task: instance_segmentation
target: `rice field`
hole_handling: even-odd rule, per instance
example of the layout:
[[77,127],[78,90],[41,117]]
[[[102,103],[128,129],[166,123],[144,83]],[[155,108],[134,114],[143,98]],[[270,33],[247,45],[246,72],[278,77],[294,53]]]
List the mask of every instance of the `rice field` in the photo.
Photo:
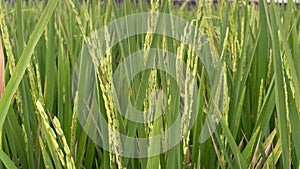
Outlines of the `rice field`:
[[48,168],[124,168],[161,169],[184,168],[199,169],[222,168],[300,168],[300,6],[292,1],[285,4],[279,4],[260,0],[258,4],[240,0],[232,2],[222,0],[217,3],[200,1],[191,6],[187,1],[177,4],[170,0],[159,1],[149,0],[116,2],[115,0],[88,1],[67,0],[29,1],[15,0],[14,2],[1,0],[0,6],[0,168],[20,168],[25,169]]

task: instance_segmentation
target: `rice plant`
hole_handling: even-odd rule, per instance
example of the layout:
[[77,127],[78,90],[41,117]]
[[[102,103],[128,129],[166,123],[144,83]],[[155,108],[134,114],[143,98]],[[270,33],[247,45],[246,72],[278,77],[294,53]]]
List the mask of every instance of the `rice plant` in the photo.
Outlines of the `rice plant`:
[[197,1],[192,5],[188,0],[177,4],[172,0],[157,1],[153,0],[125,1],[106,0],[96,1],[88,0],[84,1],[70,0],[26,1],[0,1],[0,150],[1,168],[148,168],[300,168],[300,56],[300,5],[291,1],[284,3],[267,2],[262,0],[257,3],[242,0],[230,1],[221,0],[217,2]]

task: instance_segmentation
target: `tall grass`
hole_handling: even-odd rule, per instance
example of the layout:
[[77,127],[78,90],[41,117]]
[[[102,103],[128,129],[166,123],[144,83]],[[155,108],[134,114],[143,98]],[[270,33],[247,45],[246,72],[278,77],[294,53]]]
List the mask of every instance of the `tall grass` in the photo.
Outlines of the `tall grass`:
[[[47,3],[43,2],[17,0],[14,4],[4,1],[0,2],[0,81],[0,147],[1,167],[12,168],[187,168],[300,168],[300,66],[300,8],[290,0],[288,4],[283,5],[262,1],[257,5],[238,0],[232,3],[223,0],[216,4],[198,1],[196,8],[188,9],[186,2],[180,7],[174,6],[172,0],[146,2],[142,0],[138,3],[129,1],[119,4],[112,0],[83,2],[68,0],[63,1],[51,0]],[[99,61],[99,68],[96,81],[99,87],[96,95],[99,108],[111,126],[123,133],[135,137],[148,137],[158,134],[174,122],[174,115],[180,111],[180,94],[173,79],[164,72],[157,70],[147,70],[137,75],[131,82],[132,92],[138,96],[130,98],[135,107],[140,110],[146,110],[154,104],[146,99],[152,89],[162,89],[170,99],[167,104],[165,115],[151,123],[140,124],[132,122],[119,115],[113,102],[110,86],[112,75],[119,63],[132,53],[143,49],[160,48],[174,53],[188,65],[196,76],[195,82],[198,86],[198,110],[195,124],[178,145],[162,154],[147,158],[129,158],[116,155],[105,150],[91,140],[77,119],[78,107],[83,104],[76,99],[76,91],[72,91],[75,74],[77,60],[82,54],[83,48],[92,32],[99,29],[113,20],[126,15],[150,11],[169,13],[189,20],[207,36],[222,62],[225,77],[222,98],[224,102],[220,124],[204,143],[200,143],[200,133],[207,118],[207,114],[213,103],[209,102],[213,90],[209,82],[209,73],[191,50],[181,42],[170,37],[148,33],[131,37],[118,43],[103,60]],[[158,149],[160,145],[152,143],[148,149]],[[121,141],[114,137],[109,139],[110,143]],[[186,95],[191,93],[186,87]],[[175,65],[178,71],[181,65]],[[189,111],[189,107],[185,107],[185,111]],[[148,30],[156,28],[149,26]],[[188,31],[182,34],[188,36]]]

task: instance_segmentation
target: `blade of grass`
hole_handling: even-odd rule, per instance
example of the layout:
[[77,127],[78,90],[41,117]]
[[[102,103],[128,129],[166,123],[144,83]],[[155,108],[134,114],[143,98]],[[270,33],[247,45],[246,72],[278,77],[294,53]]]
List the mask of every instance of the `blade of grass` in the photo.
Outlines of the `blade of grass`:
[[4,57],[2,45],[2,39],[0,35],[0,98],[1,100],[4,91],[5,85],[5,73],[4,66],[5,68]]
[[268,90],[263,102],[262,106],[260,110],[259,115],[255,124],[254,129],[255,130],[260,126],[261,126],[261,130],[263,135],[265,134],[267,129],[268,129],[270,120],[273,113],[273,112],[275,105],[275,91],[274,87],[275,81],[275,75],[272,79],[271,83]]
[[1,160],[7,168],[12,169],[17,169],[17,168],[7,155],[6,155],[4,151],[0,149],[0,158]]
[[34,49],[43,32],[55,9],[58,0],[51,0],[53,1],[49,1],[40,18],[35,28],[32,33],[28,43],[22,54],[22,55],[9,82],[8,82],[6,90],[4,92],[3,97],[0,102],[0,109],[3,111],[0,115],[0,131],[2,131],[3,126],[10,104],[11,100],[19,85],[21,81],[27,67],[32,55]]
[[[279,41],[278,34],[278,27],[276,23],[276,18],[275,13],[277,12],[275,8],[275,4],[273,3],[271,4],[270,13],[270,17],[271,18],[267,17],[268,25],[271,35],[272,42],[273,58],[274,62],[275,80],[275,95],[276,109],[278,117],[278,126],[280,141],[282,149],[282,156],[283,164],[284,168],[290,168],[291,161],[290,152],[290,144],[287,114],[288,114],[288,110],[286,106],[287,97],[286,92],[286,86],[287,84],[285,82],[282,57],[283,57],[280,51]],[[267,2],[264,2],[265,8],[267,8],[266,3]]]
[[293,97],[291,93],[292,93],[290,87],[288,87],[289,94],[288,95],[289,99],[288,103],[289,107],[289,111],[290,123],[292,132],[292,136],[293,144],[295,151],[297,159],[298,162],[295,162],[296,165],[299,165],[300,161],[300,124],[299,126],[300,116],[298,111],[297,111],[295,102]]
[[[159,134],[161,133],[162,125],[162,117],[160,117],[154,121],[153,125],[153,129],[150,134],[150,137],[154,137],[154,136]],[[160,168],[160,160],[159,156],[161,155],[158,155],[148,158],[147,163],[147,169]],[[160,139],[152,139],[155,141],[151,141],[150,139],[149,147],[148,148],[149,154],[153,154],[150,152],[155,152],[159,150],[161,150],[161,146]],[[161,95],[159,95],[158,102],[157,106],[156,104],[156,109],[155,113],[161,114],[161,107],[162,99]]]
[[[56,77],[57,72],[56,67],[56,61],[55,50],[54,50],[56,42],[55,39],[54,18],[54,17],[53,15],[49,21],[48,28],[45,34],[46,44],[46,61],[45,88],[44,92],[45,98],[45,106],[46,104],[48,110],[52,113],[55,93]],[[63,112],[59,112],[60,115]]]
[[269,156],[263,167],[263,169],[274,168],[275,168],[275,164],[276,164],[279,158],[282,153],[282,150],[280,141],[278,141],[275,147],[272,152]]
[[[283,48],[286,56],[287,65],[285,69],[288,69],[290,73],[290,75],[292,79],[292,83],[296,86],[294,89],[294,91],[296,95],[296,105],[300,106],[300,98],[299,100],[300,94],[300,85],[298,77],[293,58],[292,50],[288,42],[288,36],[286,33],[287,29],[284,29],[282,22],[281,24],[281,19],[278,15],[276,11],[275,13],[275,17],[279,30],[278,35],[279,33],[280,42],[284,43],[283,44]],[[286,18],[285,20],[287,20]]]
[[[23,116],[22,118],[26,132],[27,136],[31,134],[30,116],[33,116],[33,105],[31,101],[30,91],[28,83],[28,78],[24,75],[20,84],[20,90],[22,101],[22,111],[21,116]],[[24,44],[23,31],[24,31],[23,26],[23,17],[22,4],[22,0],[18,0],[16,5],[17,25],[16,35],[17,41],[17,52],[16,59],[18,60],[20,57],[22,53],[24,48]],[[31,147],[33,147],[33,141],[31,137],[26,137],[27,148],[26,149],[28,154],[27,157],[30,163],[28,164],[30,164],[29,168],[35,169],[34,161],[33,152]]]
[[226,137],[234,155],[235,155],[235,159],[239,168],[247,168],[246,166],[246,162],[243,155],[241,154],[240,150],[239,150],[234,138],[225,121],[224,117],[223,117],[220,119],[220,123],[224,131]]
[[199,152],[199,140],[201,129],[201,120],[203,115],[204,99],[203,97],[205,84],[204,81],[204,69],[202,69],[200,83],[199,92],[199,109],[197,119],[194,126],[193,131],[193,163],[197,163]]
[[261,127],[257,128],[255,132],[253,134],[251,138],[245,148],[242,153],[243,156],[246,157],[246,162],[249,162],[246,164],[250,164],[251,162],[250,160],[252,156],[254,153],[254,149],[256,145],[255,144],[259,138],[259,136],[258,138],[260,132],[260,128]]
[[[23,135],[22,134],[22,127],[15,124],[18,124],[18,120],[16,114],[16,113],[11,107],[9,110],[9,113],[5,122],[4,129],[8,138],[7,139],[11,149],[13,150],[10,150],[12,153],[14,148],[16,151],[18,160],[17,160],[19,164],[22,165],[23,168],[29,168],[29,166],[28,161],[29,163],[27,151],[24,151],[25,144],[25,139]],[[12,160],[15,160],[13,157]],[[27,148],[27,147],[25,148],[26,150]]]

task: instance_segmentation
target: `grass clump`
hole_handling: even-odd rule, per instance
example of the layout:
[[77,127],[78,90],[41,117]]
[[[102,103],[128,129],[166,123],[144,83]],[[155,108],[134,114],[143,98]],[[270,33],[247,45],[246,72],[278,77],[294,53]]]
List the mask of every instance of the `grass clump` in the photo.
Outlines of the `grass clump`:
[[[17,0],[13,3],[6,1],[0,1],[0,143],[0,167],[13,168],[196,168],[300,168],[300,66],[300,17],[299,6],[291,1],[284,5],[260,1],[258,5],[238,0],[230,3],[224,0],[217,3],[197,1],[194,8],[188,7],[187,2],[175,7],[172,1],[125,1],[119,4],[112,0],[97,1],[53,0],[37,2]],[[78,84],[89,84],[78,71],[78,59],[83,56],[85,45],[93,42],[88,38],[92,33],[118,18],[144,12],[160,12],[174,15],[190,21],[198,30],[192,30],[188,25],[182,33],[183,39],[195,34],[194,48],[188,46],[178,39],[173,39],[167,36],[151,33],[164,23],[160,23],[158,18],[153,17],[149,25],[137,25],[137,29],[141,27],[147,27],[148,33],[132,36],[114,45],[103,58],[91,58],[95,71],[95,102],[111,128],[121,133],[116,134],[107,132],[107,140],[103,139],[113,149],[120,151],[116,145],[126,143],[121,134],[137,138],[155,136],[161,133],[170,127],[183,110],[182,119],[188,121],[194,118],[195,122],[190,131],[186,125],[177,132],[187,131],[182,140],[168,151],[151,157],[130,158],[117,155],[104,149],[85,133],[90,126],[81,126],[77,116],[85,104],[77,100],[84,94],[79,88],[74,81],[79,80]],[[175,54],[180,61],[173,65],[178,78],[173,78],[164,71],[149,69],[139,73],[130,82],[130,92],[128,96],[136,110],[154,110],[162,115],[153,121],[142,124],[131,121],[120,115],[112,91],[113,75],[120,64],[131,54],[143,50],[148,50],[154,48],[159,48]],[[219,94],[223,104],[219,116],[219,125],[213,130],[207,132],[209,139],[201,141],[201,131],[205,126],[206,119],[210,118],[208,114],[215,106],[210,99],[215,93],[209,78],[212,73],[196,55],[193,49],[203,47],[197,43],[197,31],[204,33],[221,61],[222,73],[222,90]],[[111,45],[121,32],[107,30],[106,44],[100,44],[95,51]],[[187,77],[197,77],[182,82],[184,87],[181,93],[176,82],[182,80],[180,73],[183,63],[187,65],[188,71],[184,72]],[[162,149],[164,145],[150,141],[147,151]],[[190,113],[194,107],[186,103],[197,103],[197,116],[193,117]],[[193,98],[193,92],[198,92],[198,98]],[[154,98],[151,94],[153,90],[158,91]],[[133,70],[125,70],[124,77]],[[194,84],[198,85],[197,91],[193,89]],[[167,55],[161,60],[167,62]],[[124,29],[132,26],[124,24]],[[163,96],[167,98],[166,102],[162,101]],[[166,106],[162,112],[161,106]]]

